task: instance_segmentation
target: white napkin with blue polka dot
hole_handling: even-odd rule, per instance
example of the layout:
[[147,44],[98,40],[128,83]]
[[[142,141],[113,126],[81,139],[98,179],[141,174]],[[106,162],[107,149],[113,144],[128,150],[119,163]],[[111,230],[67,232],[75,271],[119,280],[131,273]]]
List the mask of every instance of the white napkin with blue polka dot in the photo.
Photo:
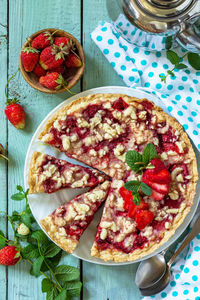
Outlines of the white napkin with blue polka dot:
[[[102,22],[92,33],[91,37],[96,44],[100,49],[111,65],[123,80],[128,87],[139,87],[147,92],[156,95],[155,104],[159,105],[166,112],[170,114],[180,122],[198,149],[200,149],[200,73],[191,68],[186,70],[174,70],[176,77],[168,76],[166,83],[162,83],[159,76],[165,74],[168,69],[173,69],[172,65],[166,57],[166,51],[149,52],[137,47],[139,43],[141,46],[150,45],[151,49],[155,49],[155,44],[157,49],[163,50],[164,40],[156,40],[154,36],[149,40],[145,40],[140,30],[136,28],[125,19],[121,14],[115,23]],[[200,233],[190,244],[185,254],[180,255],[179,258],[172,268],[172,279],[168,287],[160,293],[154,296],[142,298],[148,300],[153,298],[157,300],[163,299],[200,300]],[[177,47],[176,51],[181,57],[186,50]],[[119,34],[119,30],[116,30],[116,25],[125,36],[126,34],[126,40]],[[136,40],[137,45],[133,44]],[[128,43],[131,39],[132,43]],[[184,61],[185,65],[188,62]]]

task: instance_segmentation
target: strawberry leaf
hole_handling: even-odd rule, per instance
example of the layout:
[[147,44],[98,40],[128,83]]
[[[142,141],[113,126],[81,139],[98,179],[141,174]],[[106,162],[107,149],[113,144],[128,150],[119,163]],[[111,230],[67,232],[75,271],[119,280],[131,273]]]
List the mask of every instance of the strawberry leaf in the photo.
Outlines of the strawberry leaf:
[[0,233],[0,248],[3,248],[6,244],[5,236],[3,232],[1,230]]
[[21,192],[17,193],[11,196],[11,199],[16,201],[20,201],[24,199],[25,197],[26,196],[22,193]]
[[69,282],[65,282],[64,285],[64,286],[67,290],[67,294],[71,297],[78,297],[80,294],[82,286],[82,283],[79,281],[73,281]]
[[142,182],[141,185],[141,189],[144,194],[148,196],[152,195],[152,189],[146,184]]
[[31,260],[39,257],[40,254],[39,253],[38,247],[36,245],[30,244],[28,245],[21,250],[21,254],[24,259]]
[[168,50],[166,54],[167,54],[167,57],[173,65],[178,64],[179,63],[181,59],[176,52],[172,51],[173,50]]
[[67,298],[67,290],[66,289],[62,289],[60,293],[56,296],[55,300],[66,300]]
[[51,291],[52,287],[54,286],[52,282],[53,281],[48,280],[50,279],[44,278],[42,281],[42,292],[45,293]]
[[44,260],[44,258],[45,257],[41,256],[39,257],[33,262],[32,269],[32,274],[36,277],[37,277],[42,274],[40,272],[42,264]]
[[61,250],[61,248],[59,248],[56,244],[52,243],[53,244],[49,245],[45,252],[45,257],[50,258],[52,258],[56,256]]
[[78,269],[74,267],[66,265],[61,265],[55,268],[55,274],[56,278],[60,281],[72,281],[78,279],[80,275],[80,273]]
[[51,290],[47,292],[46,299],[47,300],[55,300],[55,298],[58,294],[58,292],[56,288],[54,287],[53,286]]
[[191,66],[196,70],[200,70],[200,55],[196,53],[193,53],[189,52],[188,55],[188,61]]
[[19,192],[23,192],[23,190],[22,186],[19,185],[18,184],[16,188]]
[[31,238],[36,239],[39,243],[44,244],[48,243],[49,241],[48,237],[46,236],[42,230],[38,230],[34,232],[33,232],[31,236]]
[[28,227],[30,228],[31,226],[31,218],[30,214],[26,213],[27,214],[22,214],[21,219],[24,224]]
[[148,164],[152,159],[157,157],[157,152],[155,147],[152,143],[148,143],[150,144],[147,144],[144,150],[144,152],[142,157],[143,161],[146,164],[144,165],[148,165]]
[[174,67],[177,67],[175,68],[180,70],[181,69],[188,68],[188,66],[182,63],[180,63]]

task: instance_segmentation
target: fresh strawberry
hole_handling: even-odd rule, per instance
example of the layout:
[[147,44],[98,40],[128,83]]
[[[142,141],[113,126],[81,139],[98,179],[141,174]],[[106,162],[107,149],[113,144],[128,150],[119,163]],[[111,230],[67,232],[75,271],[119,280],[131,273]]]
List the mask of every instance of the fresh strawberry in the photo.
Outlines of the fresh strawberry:
[[47,75],[46,74],[46,70],[43,69],[40,64],[37,64],[33,70],[33,72],[39,77]]
[[148,185],[154,190],[158,192],[163,194],[167,194],[169,191],[169,184],[157,183],[153,182],[149,182],[149,183]]
[[0,158],[3,158],[7,160],[9,159],[5,156],[5,151],[3,146],[4,145],[0,144]]
[[168,170],[166,169],[164,169],[159,172],[160,173],[151,174],[151,180],[152,182],[163,183],[169,184],[171,181],[171,176]]
[[63,46],[65,45],[69,47],[69,49],[73,47],[73,43],[71,39],[67,37],[55,37],[54,41],[54,45],[55,45],[59,47],[59,46]]
[[66,67],[70,68],[73,67],[81,67],[82,65],[82,64],[81,60],[77,54],[71,53],[66,57],[65,63]]
[[133,201],[132,200],[129,204],[128,216],[131,218],[135,217],[136,212],[140,210],[144,210],[148,209],[148,205],[149,204],[145,203],[142,199],[139,205],[135,205]]
[[54,46],[45,47],[47,48],[43,49],[41,53],[39,62],[43,69],[48,70],[55,68],[59,66],[63,63],[64,59],[64,54],[66,54],[68,53],[63,50],[60,50],[58,46],[52,45]]
[[53,45],[53,39],[52,34],[48,31],[46,31],[42,33],[35,37],[32,42],[31,45],[33,48],[38,49],[40,50],[45,48],[51,45],[52,43]]
[[154,200],[159,201],[163,199],[165,195],[154,190],[152,190],[152,195],[151,196]]
[[56,72],[60,74],[64,74],[65,70],[65,69],[63,65],[63,64],[59,66],[50,70],[52,72]]
[[26,47],[21,50],[21,60],[23,64],[24,68],[26,72],[31,72],[33,70],[37,63],[39,59],[39,55],[38,50],[30,46]]
[[0,263],[1,265],[5,265],[9,266],[11,265],[15,265],[20,259],[21,258],[20,253],[15,246],[6,246],[0,250]]
[[124,209],[127,210],[128,210],[130,202],[130,201],[133,202],[132,199],[133,201],[133,197],[132,192],[127,190],[123,187],[121,187],[119,191],[120,194],[124,201]]
[[151,163],[154,167],[155,166],[156,171],[158,172],[164,169],[166,169],[165,165],[164,164],[160,159],[154,158],[154,159],[150,161],[150,165]]
[[68,84],[64,81],[64,79],[61,74],[60,74],[56,72],[49,72],[44,76],[40,77],[39,82],[42,85],[48,88],[53,90],[57,90],[66,85]]
[[7,106],[4,111],[8,119],[11,123],[13,125],[18,129],[23,129],[25,126],[25,114],[24,110],[21,105],[17,103],[19,101],[15,98],[11,100],[8,99],[7,104]]
[[136,219],[136,225],[139,230],[142,230],[143,229],[152,222],[154,218],[154,214],[150,211],[146,210],[138,210],[136,213],[135,217]]

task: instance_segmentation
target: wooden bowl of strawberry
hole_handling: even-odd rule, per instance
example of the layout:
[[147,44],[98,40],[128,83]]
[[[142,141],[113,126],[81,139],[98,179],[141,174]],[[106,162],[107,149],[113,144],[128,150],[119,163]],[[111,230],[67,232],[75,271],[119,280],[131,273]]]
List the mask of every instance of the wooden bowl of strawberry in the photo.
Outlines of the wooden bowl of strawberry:
[[41,30],[31,35],[24,44],[20,53],[19,64],[22,75],[29,85],[41,92],[48,93],[61,93],[71,89],[80,79],[83,73],[85,65],[85,58],[83,49],[81,45],[75,37],[69,33],[58,29],[51,28],[47,29]]

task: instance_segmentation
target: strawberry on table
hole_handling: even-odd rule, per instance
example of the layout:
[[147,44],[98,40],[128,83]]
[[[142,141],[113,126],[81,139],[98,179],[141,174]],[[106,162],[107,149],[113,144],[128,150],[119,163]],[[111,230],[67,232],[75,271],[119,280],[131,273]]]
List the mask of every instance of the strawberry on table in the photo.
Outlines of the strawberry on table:
[[77,54],[71,53],[66,57],[65,62],[66,67],[70,68],[73,67],[81,67],[82,65],[81,59],[80,58]]
[[43,69],[48,70],[55,68],[61,65],[64,61],[64,54],[68,54],[63,48],[62,50],[57,47],[58,46],[52,45],[54,46],[45,47],[47,48],[43,49],[41,53],[39,62]]
[[38,49],[40,50],[45,48],[51,45],[52,43],[53,45],[53,38],[52,34],[48,31],[46,31],[42,33],[35,37],[32,42],[31,45],[33,48]]
[[9,266],[14,265],[21,259],[20,253],[16,247],[14,246],[6,246],[0,250],[0,265],[5,265]]
[[30,46],[26,47],[21,50],[21,60],[23,65],[26,72],[32,72],[37,63],[39,59],[39,51],[36,49]]
[[39,77],[47,75],[46,74],[46,70],[43,69],[40,64],[37,64],[33,70],[33,74],[34,73]]
[[24,110],[21,105],[17,103],[18,101],[17,99],[14,99],[7,101],[7,105],[4,111],[8,119],[11,123],[12,125],[18,129],[23,129],[25,126],[25,114]]
[[62,75],[56,72],[48,72],[47,75],[40,77],[39,82],[42,85],[50,89],[55,90],[60,89],[62,87],[67,85],[67,84]]

